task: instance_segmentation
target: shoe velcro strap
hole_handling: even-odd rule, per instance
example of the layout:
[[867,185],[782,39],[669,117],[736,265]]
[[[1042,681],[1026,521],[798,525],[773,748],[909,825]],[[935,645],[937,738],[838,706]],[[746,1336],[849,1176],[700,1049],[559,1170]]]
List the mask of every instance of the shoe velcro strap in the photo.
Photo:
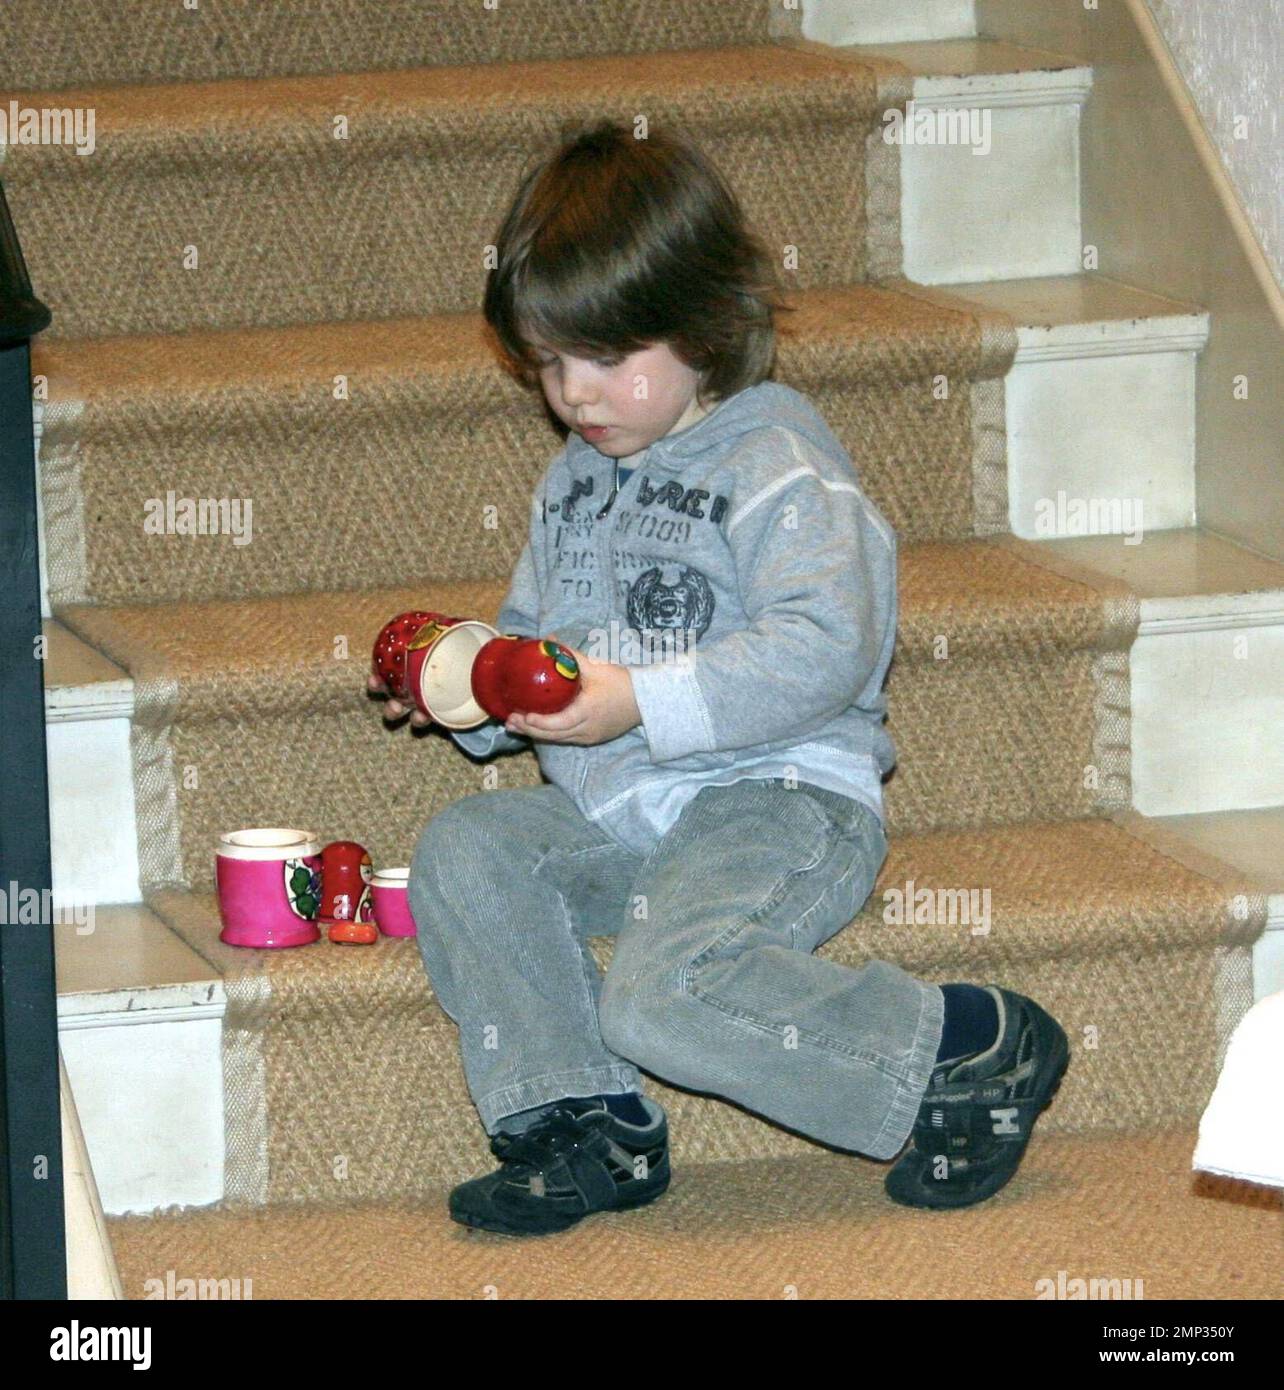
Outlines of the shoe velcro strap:
[[569,1177],[584,1201],[588,1210],[598,1210],[614,1206],[618,1195],[618,1187],[604,1160],[581,1148],[577,1148],[563,1155],[564,1163]]
[[1041,1107],[1039,1098],[1013,1099],[1005,1095],[1006,1086],[976,1082],[943,1088],[924,1100],[914,1127],[915,1146],[922,1151],[934,1154],[963,1154],[978,1149],[983,1153],[995,1143],[1025,1143]]
[[[545,1131],[513,1136],[501,1133],[492,1144],[492,1149],[504,1159],[524,1162],[543,1173],[554,1186],[561,1187],[569,1183],[579,1194],[589,1211],[614,1206],[618,1188],[603,1159],[586,1148],[579,1139],[562,1134],[554,1146]],[[597,1146],[591,1137],[586,1136],[586,1142]]]

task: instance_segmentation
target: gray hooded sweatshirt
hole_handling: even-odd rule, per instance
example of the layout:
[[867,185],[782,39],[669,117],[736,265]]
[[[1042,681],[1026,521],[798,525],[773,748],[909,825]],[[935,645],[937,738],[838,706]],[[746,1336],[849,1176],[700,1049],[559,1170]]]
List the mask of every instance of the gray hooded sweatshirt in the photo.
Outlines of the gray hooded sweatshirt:
[[656,441],[639,457],[621,485],[619,463],[572,433],[531,498],[530,530],[496,624],[505,635],[552,637],[593,659],[628,666],[642,724],[605,743],[585,747],[510,734],[498,720],[451,735],[464,750],[481,757],[534,747],[544,776],[567,794],[586,818],[633,853],[648,855],[700,788],[746,779],[790,777],[863,801],[883,819],[882,778],[896,762],[883,687],[893,649],[897,617],[897,539],[892,527],[864,493],[850,456],[806,397],[784,384],[764,382],[729,397],[693,425]]

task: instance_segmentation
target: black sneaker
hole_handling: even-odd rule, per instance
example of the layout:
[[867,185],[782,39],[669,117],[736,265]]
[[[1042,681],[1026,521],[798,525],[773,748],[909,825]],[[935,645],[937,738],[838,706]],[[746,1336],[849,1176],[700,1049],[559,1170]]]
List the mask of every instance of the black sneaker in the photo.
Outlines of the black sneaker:
[[494,1173],[459,1184],[449,1195],[449,1209],[452,1219],[469,1226],[512,1235],[541,1234],[565,1230],[592,1212],[640,1207],[664,1194],[670,1181],[666,1115],[660,1106],[643,1095],[639,1098],[651,1119],[647,1126],[633,1125],[612,1115],[601,1100],[574,1098],[559,1102],[521,1134],[498,1133],[491,1138],[490,1149],[503,1163]]
[[999,1029],[997,1040],[988,1050],[962,1059],[945,1060],[934,1068],[913,1129],[913,1147],[898,1160],[885,1179],[885,1191],[897,1203],[919,1207],[958,1208],[985,1200],[1004,1186],[1018,1168],[1036,1119],[1054,1096],[1070,1060],[1068,1041],[1062,1027],[1036,1003],[1022,995],[990,985],[998,1005]]

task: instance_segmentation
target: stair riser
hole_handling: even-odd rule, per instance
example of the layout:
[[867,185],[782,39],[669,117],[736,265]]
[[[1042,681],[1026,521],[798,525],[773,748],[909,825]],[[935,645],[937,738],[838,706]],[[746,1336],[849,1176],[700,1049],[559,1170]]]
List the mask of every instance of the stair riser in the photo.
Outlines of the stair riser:
[[1254,999],[1257,1001],[1284,990],[1284,914],[1280,919],[1272,922],[1254,947],[1253,963]]
[[1195,413],[1196,351],[1162,351],[1157,340],[1156,351],[1047,360],[1018,358],[1005,381],[1005,407],[1008,435],[1009,515],[1012,533],[1030,540],[1114,533],[1143,542],[1145,532],[1195,525]]
[[123,1020],[119,1014],[59,1021],[59,1044],[68,1071],[104,1211],[115,1214],[172,1204],[208,1205],[224,1195],[224,1095],[222,1049],[222,1004],[213,1008],[165,1011],[175,1017],[160,1021]]
[[1276,612],[1189,622],[1187,628],[1147,634],[1144,625],[1133,650],[1131,669],[1132,698],[1133,794],[1135,807],[1144,814],[1154,816],[1284,805],[1284,744],[1277,735],[1284,721],[1284,595],[1274,595]]
[[55,904],[136,903],[140,898],[134,788],[131,759],[129,717],[101,718],[49,719],[46,728],[47,767],[49,783],[53,893]]
[[[360,375],[355,376],[353,404],[332,410],[334,428],[238,430],[202,438],[142,430],[150,447],[140,456],[136,430],[112,424],[83,444],[74,487],[96,479],[76,502],[69,477],[52,464],[42,468],[43,515],[73,516],[89,563],[82,590],[54,589],[51,601],[101,603],[244,597],[415,582],[430,573],[437,584],[469,579],[507,579],[526,535],[529,495],[560,442],[543,409],[527,398],[463,419],[455,390],[451,411],[428,411],[412,381],[401,395],[381,389],[378,408],[362,403]],[[970,409],[965,389],[933,402],[929,383],[814,387],[789,373],[787,360],[777,378],[807,392],[856,460],[863,484],[906,544],[917,540],[969,538],[972,534],[971,480],[961,471],[928,490],[904,467],[906,458],[940,456],[942,433],[966,442]],[[178,534],[188,514],[211,534]],[[71,545],[70,520],[45,543]],[[289,422],[289,406],[283,401],[279,419]]]
[[[979,86],[971,96],[966,83],[983,84],[995,79],[960,79],[957,91],[941,95],[941,79],[920,79],[916,81],[915,111],[930,116],[937,139],[965,130],[968,143],[901,143],[903,265],[905,276],[920,283],[939,284],[1077,274],[1084,270],[1079,204],[1079,124],[1086,86],[1065,93],[1063,74],[1049,74],[1050,89],[1013,93]],[[1029,104],[1004,104],[1018,99]]]

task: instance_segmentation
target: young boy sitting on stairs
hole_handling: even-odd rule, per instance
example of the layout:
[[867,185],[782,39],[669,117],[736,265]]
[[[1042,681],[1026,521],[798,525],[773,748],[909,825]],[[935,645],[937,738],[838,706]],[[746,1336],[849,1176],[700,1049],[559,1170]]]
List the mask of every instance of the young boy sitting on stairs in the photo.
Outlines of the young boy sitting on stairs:
[[[484,311],[509,360],[572,432],[534,493],[529,534],[497,622],[505,634],[557,637],[581,662],[582,690],[566,710],[452,734],[462,748],[481,756],[535,747],[547,784],[468,795],[431,819],[415,851],[409,890],[424,967],[444,1011],[457,1023],[467,1083],[501,1167],[451,1192],[450,1215],[464,1224],[518,1235],[564,1230],[591,1212],[640,1206],[663,1194],[670,1180],[665,1112],[642,1092],[639,1066],[676,1085],[719,1096],[831,1146],[886,1160],[914,1141],[884,1179],[890,1197],[907,1205],[956,1208],[988,1198],[1012,1176],[1069,1057],[1064,1030],[1030,999],[992,985],[930,984],[883,960],[852,968],[811,954],[860,912],[887,853],[880,777],[895,763],[882,688],[894,645],[896,614],[896,534],[861,489],[851,458],[805,396],[770,380],[777,300],[766,256],[722,177],[691,142],[606,121],[567,139],[525,176],[502,226]],[[616,936],[610,967],[601,978],[587,938]]]

